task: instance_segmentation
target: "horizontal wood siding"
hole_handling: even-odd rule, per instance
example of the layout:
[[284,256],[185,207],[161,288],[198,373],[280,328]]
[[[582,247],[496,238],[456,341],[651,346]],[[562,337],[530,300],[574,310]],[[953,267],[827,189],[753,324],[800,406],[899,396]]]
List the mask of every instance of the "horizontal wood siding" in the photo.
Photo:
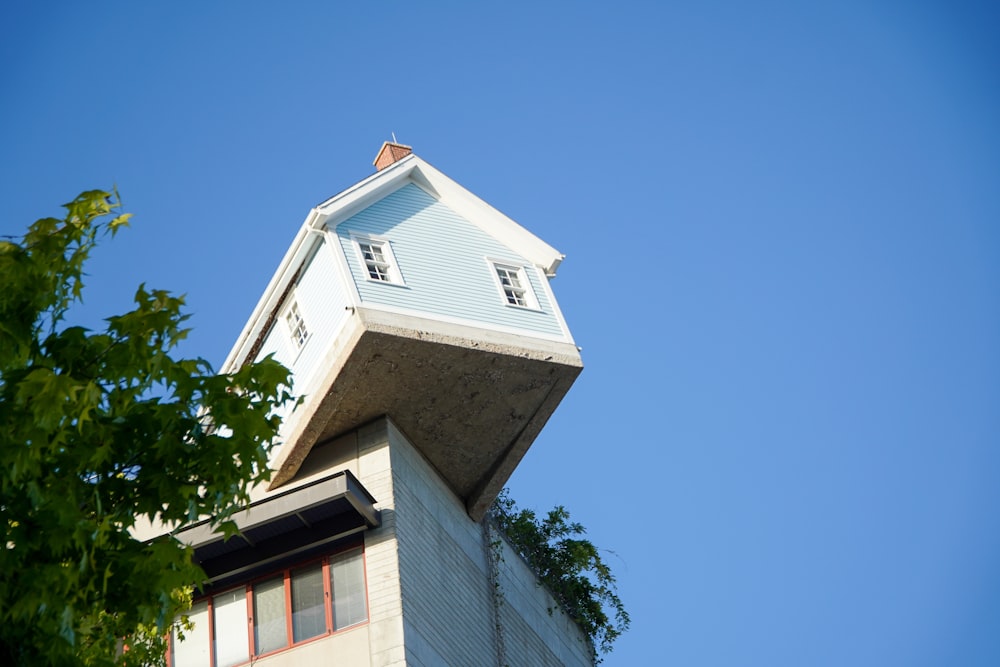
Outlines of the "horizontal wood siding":
[[[519,329],[547,335],[565,336],[542,283],[543,277],[523,258],[438,201],[414,184],[409,184],[339,224],[336,231],[351,269],[362,302]],[[352,233],[389,239],[405,285],[401,286],[368,281],[351,238]],[[540,306],[539,311],[507,306],[500,293],[487,258],[525,268]]]
[[270,331],[268,333],[255,361],[259,361],[269,355],[273,355],[275,359],[287,367],[291,364],[295,351],[287,333],[287,328],[284,322],[276,320]]
[[[338,276],[331,248],[323,241],[300,274],[298,283],[289,294],[265,339],[257,359],[273,354],[275,359],[290,369],[293,375],[293,393],[299,395],[306,391],[310,381],[319,367],[320,361],[332,342],[338,330],[348,316],[349,298],[344,284]],[[308,336],[301,349],[297,349],[291,338],[284,316],[293,301],[297,302],[299,311],[306,325]],[[284,419],[293,407],[287,404],[279,413]]]
[[[286,323],[277,319],[267,334],[255,361],[258,361],[272,354],[275,359],[289,368],[295,351],[288,334]],[[287,418],[294,408],[289,402],[274,412],[283,420],[279,432],[279,441],[283,440],[290,427],[290,422]],[[280,443],[271,450],[269,456],[272,461],[281,449]]]
[[300,277],[294,292],[297,298],[300,312],[311,334],[293,364],[297,391],[304,391],[343,322],[348,316],[349,299],[346,288],[338,274],[331,249],[324,240]]

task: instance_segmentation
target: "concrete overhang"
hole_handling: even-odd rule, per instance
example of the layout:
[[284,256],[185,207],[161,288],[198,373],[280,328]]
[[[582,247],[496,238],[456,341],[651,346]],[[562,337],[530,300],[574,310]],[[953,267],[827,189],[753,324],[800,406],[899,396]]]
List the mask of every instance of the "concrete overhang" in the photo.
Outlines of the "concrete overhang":
[[273,465],[272,489],[291,480],[313,446],[387,415],[436,469],[465,504],[471,518],[480,519],[583,368],[576,345],[505,333],[358,307],[319,365],[323,374],[311,384],[308,394],[291,416],[291,429]]
[[240,533],[226,540],[221,533],[217,533],[208,519],[177,532],[177,538],[194,548],[194,557],[214,584],[331,543],[358,532],[379,525],[379,516],[374,507],[375,499],[348,470],[330,476],[287,491],[273,494],[253,503],[233,517]]

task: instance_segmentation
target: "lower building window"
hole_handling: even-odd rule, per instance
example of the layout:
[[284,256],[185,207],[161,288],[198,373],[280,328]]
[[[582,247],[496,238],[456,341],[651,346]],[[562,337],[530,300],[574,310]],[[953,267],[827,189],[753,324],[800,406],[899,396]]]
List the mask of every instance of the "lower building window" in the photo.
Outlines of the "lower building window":
[[298,642],[320,635],[327,631],[326,614],[324,599],[323,570],[319,565],[291,571],[291,598],[293,637],[293,641]]
[[213,651],[216,667],[233,667],[249,660],[249,642],[230,639],[246,635],[246,594],[244,589],[237,589],[212,597],[213,615]]
[[197,665],[211,665],[211,650],[210,627],[208,609],[208,600],[201,600],[195,602],[188,614],[188,618],[193,627],[183,630],[184,640],[179,642],[176,630],[172,642],[171,664],[178,666]]
[[333,630],[339,630],[367,620],[367,607],[365,590],[364,561],[350,552],[329,558],[329,582],[333,600]]
[[284,585],[284,577],[279,577],[255,584],[253,588],[253,607],[252,612],[254,636],[254,645],[258,653],[266,653],[288,646]]
[[196,601],[187,615],[194,628],[183,631],[183,640],[175,631],[171,639],[169,664],[175,667],[232,667],[250,662],[251,658],[283,649],[367,621],[367,605],[363,553],[359,547],[299,567],[291,568],[266,578]]

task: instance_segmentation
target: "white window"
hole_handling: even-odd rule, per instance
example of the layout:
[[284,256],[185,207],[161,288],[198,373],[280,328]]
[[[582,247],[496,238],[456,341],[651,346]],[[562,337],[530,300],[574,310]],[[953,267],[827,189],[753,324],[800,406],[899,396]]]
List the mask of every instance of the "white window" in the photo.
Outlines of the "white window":
[[505,303],[509,305],[537,310],[539,307],[524,267],[504,264],[493,262],[492,265],[496,279]]
[[247,617],[246,589],[240,588],[213,597],[212,602],[214,621],[213,625],[214,635],[213,645],[214,667],[231,667],[249,661],[249,646],[246,639]]
[[258,655],[280,649],[288,646],[285,600],[284,577],[280,576],[275,578],[253,585],[254,646]]
[[319,563],[312,566],[291,571],[291,601],[293,636],[293,642],[299,642],[323,634],[326,630],[326,612],[324,602],[323,568]]
[[329,558],[330,587],[333,597],[333,630],[339,630],[367,620],[367,604],[365,590],[364,565],[361,550],[354,550]]
[[362,265],[362,269],[368,280],[403,285],[403,280],[389,242],[386,240],[367,237],[355,237],[354,241]]
[[183,631],[183,641],[175,630],[173,634],[172,664],[178,667],[182,666],[199,667],[211,667],[209,610],[208,612],[208,600],[201,600],[193,604],[187,615],[189,621],[193,627]]
[[296,302],[293,301],[285,315],[285,319],[291,338],[297,349],[302,347],[308,336],[308,331],[305,323],[300,313]]

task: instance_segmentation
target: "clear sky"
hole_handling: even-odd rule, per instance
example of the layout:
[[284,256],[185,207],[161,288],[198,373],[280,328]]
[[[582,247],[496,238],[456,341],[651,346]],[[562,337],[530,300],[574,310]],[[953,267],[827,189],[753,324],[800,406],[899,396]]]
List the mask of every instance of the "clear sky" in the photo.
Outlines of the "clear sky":
[[562,502],[608,553],[634,624],[606,665],[905,666],[1000,665],[1000,44],[997,13],[989,3],[848,2],[502,3],[421,2],[2,3],[0,24],[0,234],[16,234],[84,189],[118,186],[135,225],[96,253],[80,319],[93,322],[127,309],[138,282],[187,294],[194,330],[181,352],[220,364],[310,207],[368,175],[376,151],[392,132],[425,159],[567,255],[553,286],[584,357],[585,370],[510,482],[514,498],[541,511]]

